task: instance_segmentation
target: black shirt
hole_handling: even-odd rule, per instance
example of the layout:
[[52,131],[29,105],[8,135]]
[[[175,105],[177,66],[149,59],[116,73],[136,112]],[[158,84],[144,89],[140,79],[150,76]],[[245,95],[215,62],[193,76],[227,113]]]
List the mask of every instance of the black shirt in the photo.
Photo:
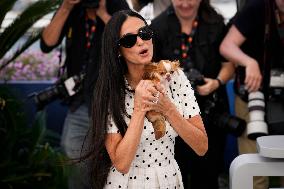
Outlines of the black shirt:
[[[246,39],[244,43],[241,47],[242,50],[257,61],[260,67],[260,69],[266,76],[270,73],[264,73],[264,68],[265,66],[266,70],[270,67],[275,68],[279,68],[284,67],[283,63],[284,63],[283,55],[284,49],[282,44],[278,33],[276,20],[275,13],[275,6],[274,1],[268,1],[271,3],[269,9],[265,4],[265,0],[249,0],[242,9],[232,20],[232,23],[240,32]],[[238,94],[246,92],[239,91],[240,87],[244,82],[245,76],[245,68],[240,66],[236,70],[236,76],[235,89]],[[264,43],[265,29],[265,23],[269,24],[270,32],[267,44],[266,52],[267,60],[264,66],[264,55],[265,47]],[[268,19],[266,12],[269,10],[270,11],[271,19]],[[242,98],[246,101],[246,97]],[[247,94],[243,95],[247,97]]]
[[[218,75],[221,68],[222,61],[225,59],[220,55],[219,50],[219,46],[226,32],[226,28],[220,15],[215,14],[209,19],[204,19],[203,16],[199,15],[198,24],[195,34],[193,38],[193,43],[192,47],[189,52],[194,67],[206,77],[211,78],[216,78]],[[150,27],[154,30],[155,36],[154,42],[155,44],[154,52],[154,56],[155,62],[162,59],[177,60],[181,60],[181,26],[172,6],[170,6],[167,10],[153,20]],[[226,92],[223,86],[219,89],[221,96],[226,96]]]
[[[221,17],[215,14],[215,19],[211,19],[210,21],[206,21],[202,16],[199,16],[199,23],[195,34],[193,38],[193,43],[192,47],[189,52],[193,63],[196,69],[197,69],[206,77],[212,78],[216,78],[221,68],[221,63],[224,59],[221,56],[218,49],[222,39],[225,34],[225,26]],[[154,30],[155,35],[154,44],[155,42],[154,57],[155,60],[167,59],[172,60],[181,60],[181,26],[172,6],[170,6],[167,10],[153,20],[150,27]]]
[[[83,88],[85,99],[89,105],[89,103],[92,96],[93,88],[98,76],[100,66],[101,48],[101,42],[103,30],[105,25],[103,21],[98,16],[96,19],[96,28],[94,38],[94,45],[88,50],[86,47],[86,30],[85,23],[86,13],[84,9],[80,4],[74,7],[65,23],[64,27],[62,31],[57,45],[51,46],[47,45],[42,38],[40,42],[41,48],[43,52],[49,52],[61,43],[64,37],[66,37],[66,58],[65,65],[67,69],[67,73],[68,77],[78,74],[84,69],[86,73]],[[125,9],[129,9],[128,4],[123,0],[107,0],[106,3],[107,8],[107,12],[111,15],[117,11]],[[82,98],[78,97],[83,95],[81,94],[75,96],[74,101],[82,101]]]

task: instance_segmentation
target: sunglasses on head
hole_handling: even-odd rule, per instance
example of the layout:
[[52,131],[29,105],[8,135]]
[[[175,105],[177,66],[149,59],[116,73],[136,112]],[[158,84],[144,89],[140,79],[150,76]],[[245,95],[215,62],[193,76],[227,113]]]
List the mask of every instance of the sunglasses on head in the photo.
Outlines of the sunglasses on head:
[[145,26],[139,29],[137,34],[134,34],[128,33],[124,35],[119,39],[118,44],[118,45],[126,48],[130,48],[134,46],[135,45],[137,41],[137,37],[139,36],[143,41],[152,39],[153,35],[153,31],[148,27],[150,26]]

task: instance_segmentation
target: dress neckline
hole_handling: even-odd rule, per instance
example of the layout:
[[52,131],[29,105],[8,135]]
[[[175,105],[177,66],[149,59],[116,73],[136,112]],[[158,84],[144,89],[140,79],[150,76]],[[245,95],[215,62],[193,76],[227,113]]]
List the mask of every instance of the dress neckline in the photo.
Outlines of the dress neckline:
[[126,88],[126,90],[132,93],[136,92],[135,91],[130,85],[125,75],[124,76]]

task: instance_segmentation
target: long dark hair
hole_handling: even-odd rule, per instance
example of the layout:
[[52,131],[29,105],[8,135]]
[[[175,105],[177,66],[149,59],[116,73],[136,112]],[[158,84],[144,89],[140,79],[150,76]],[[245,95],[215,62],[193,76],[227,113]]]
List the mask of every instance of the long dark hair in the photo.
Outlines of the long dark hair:
[[201,0],[199,8],[199,17],[200,17],[204,20],[210,23],[214,22],[223,21],[224,19],[222,15],[218,14],[214,8],[210,3],[210,0]]
[[92,123],[91,132],[89,132],[90,138],[89,144],[90,148],[89,156],[91,157],[91,182],[94,189],[100,189],[104,187],[111,164],[110,159],[105,147],[105,142],[108,120],[109,116],[112,117],[122,136],[126,133],[127,125],[124,119],[124,115],[126,115],[125,104],[125,92],[126,86],[124,76],[127,71],[127,66],[123,58],[124,57],[119,57],[119,47],[117,43],[120,37],[120,31],[122,25],[128,17],[136,17],[142,20],[146,23],[145,19],[137,13],[130,10],[124,10],[115,13],[105,27],[102,39],[102,60],[98,78],[94,91],[92,114]]

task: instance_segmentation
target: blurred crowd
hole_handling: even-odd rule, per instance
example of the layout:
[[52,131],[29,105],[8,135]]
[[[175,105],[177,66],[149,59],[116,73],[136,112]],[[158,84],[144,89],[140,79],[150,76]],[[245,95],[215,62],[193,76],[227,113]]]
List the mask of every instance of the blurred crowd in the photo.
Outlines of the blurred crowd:
[[[284,86],[281,80],[284,76],[284,0],[250,0],[239,2],[237,13],[227,22],[208,0],[64,0],[51,21],[42,32],[41,41],[41,50],[47,53],[62,43],[65,37],[66,57],[64,68],[69,79],[64,84],[68,93],[66,99],[69,109],[64,125],[61,144],[68,157],[79,162],[69,180],[69,188],[138,188],[167,188],[220,189],[219,179],[224,170],[224,154],[227,136],[232,135],[238,138],[238,146],[239,154],[256,152],[256,138],[267,134],[284,134],[283,130],[278,129],[283,120],[276,124],[270,122],[273,117],[267,117],[265,104],[271,101],[283,102]],[[162,60],[179,61],[181,70],[177,76],[172,76],[175,80],[166,87],[143,80],[141,66],[152,62],[158,62]],[[148,125],[151,121],[146,112],[151,110],[160,112],[171,127],[165,126],[167,131],[161,139],[154,138],[154,132],[150,131]],[[234,80],[235,115],[230,115],[226,82]],[[254,177],[254,189],[264,189],[269,187],[269,179],[265,177]],[[165,174],[166,169],[173,175]]]

